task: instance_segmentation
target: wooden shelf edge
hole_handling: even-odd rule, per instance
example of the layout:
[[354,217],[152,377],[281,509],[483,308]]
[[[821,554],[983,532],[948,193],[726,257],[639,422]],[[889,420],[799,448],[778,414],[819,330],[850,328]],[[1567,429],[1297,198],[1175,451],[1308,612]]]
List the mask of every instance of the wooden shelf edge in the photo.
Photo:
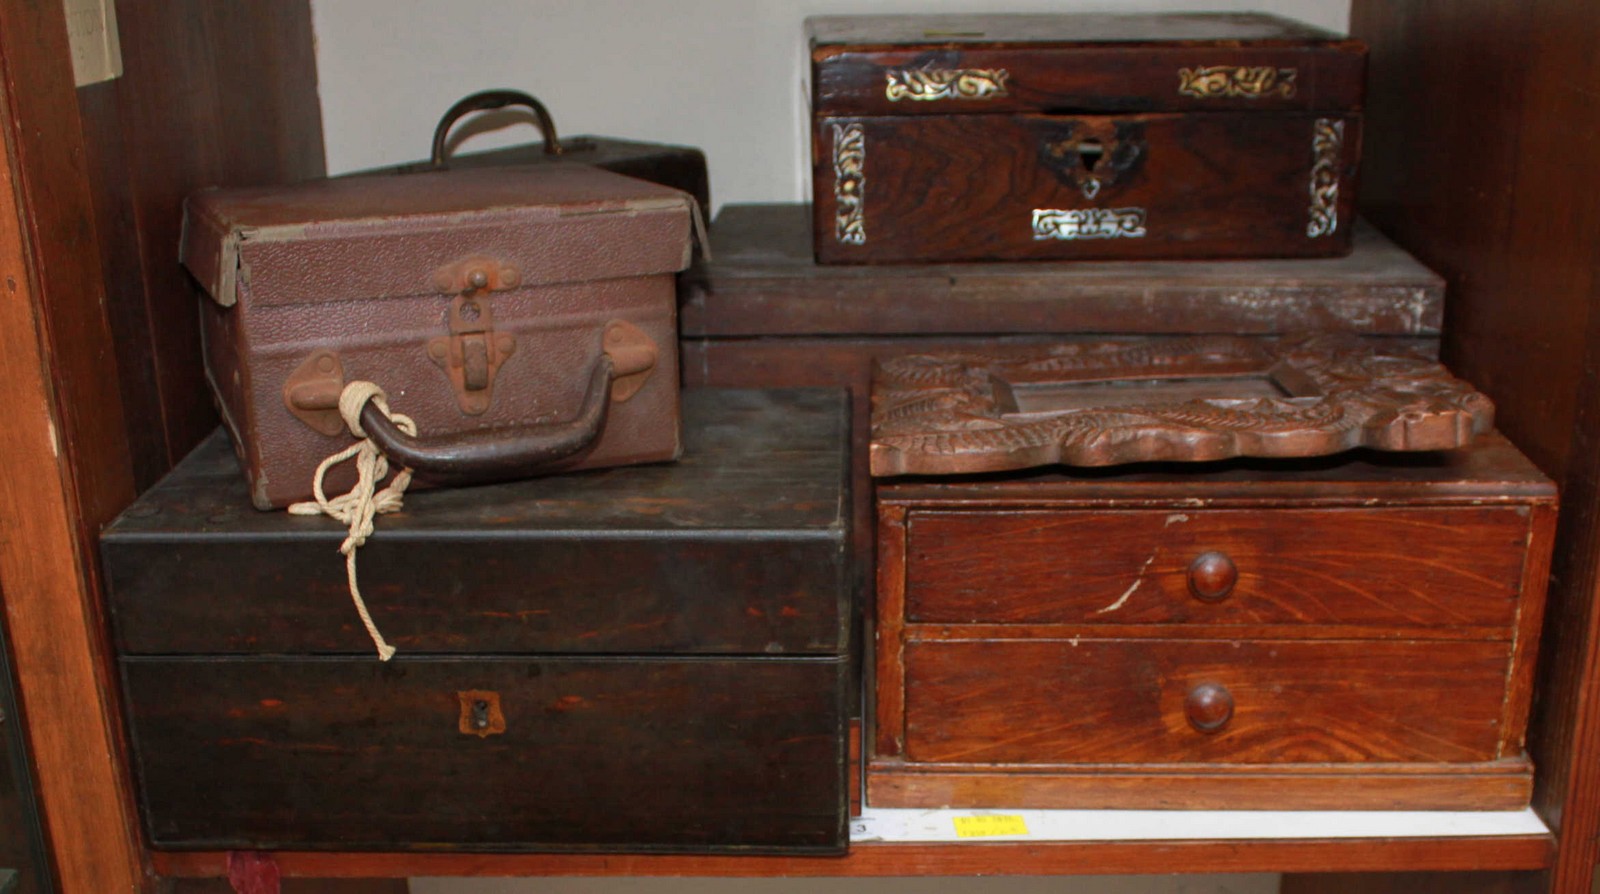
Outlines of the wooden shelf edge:
[[[274,855],[285,878],[375,878],[432,876],[847,877],[1282,872],[1474,871],[1535,870],[1551,866],[1555,848],[1553,835],[1491,837],[1271,840],[1059,842],[928,844],[862,843],[842,857],[660,855],[279,852]],[[176,878],[218,877],[227,875],[227,852],[154,852],[150,858],[157,876]]]

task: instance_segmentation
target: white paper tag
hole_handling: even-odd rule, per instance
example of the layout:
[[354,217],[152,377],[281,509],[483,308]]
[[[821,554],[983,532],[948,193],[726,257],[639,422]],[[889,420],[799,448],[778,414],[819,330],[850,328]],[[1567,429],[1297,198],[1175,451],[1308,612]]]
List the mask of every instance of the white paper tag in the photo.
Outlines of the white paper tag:
[[81,87],[117,78],[124,72],[116,20],[114,0],[62,0],[67,23],[70,50],[76,86]]

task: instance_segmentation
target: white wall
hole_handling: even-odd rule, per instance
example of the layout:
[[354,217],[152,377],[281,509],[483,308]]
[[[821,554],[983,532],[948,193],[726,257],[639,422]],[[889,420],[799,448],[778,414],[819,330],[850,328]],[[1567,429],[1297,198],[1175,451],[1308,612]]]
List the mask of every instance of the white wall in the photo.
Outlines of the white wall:
[[[512,87],[533,93],[549,106],[562,133],[618,136],[700,146],[707,154],[715,203],[801,200],[807,189],[801,23],[806,15],[857,12],[1263,10],[1343,31],[1348,25],[1347,0],[926,0],[312,0],[329,171],[335,173],[425,158],[434,122],[455,99],[488,87]],[[519,127],[472,138],[469,149],[534,140],[531,129]]]

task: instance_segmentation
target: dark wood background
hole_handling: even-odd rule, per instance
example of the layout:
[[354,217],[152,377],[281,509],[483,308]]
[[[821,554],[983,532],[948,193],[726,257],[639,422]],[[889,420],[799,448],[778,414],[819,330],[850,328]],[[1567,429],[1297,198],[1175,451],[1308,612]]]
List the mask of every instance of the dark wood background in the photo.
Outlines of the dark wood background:
[[1591,0],[1353,0],[1350,31],[1371,46],[1362,206],[1366,216],[1448,279],[1443,358],[1497,401],[1500,427],[1562,486],[1563,499],[1529,747],[1537,768],[1535,806],[1559,836],[1556,864],[1547,872],[1488,877],[1430,876],[1287,878],[1284,894],[1362,891],[1387,892],[1533,891],[1590,892],[1600,828],[1600,719],[1595,702],[1600,538],[1600,274],[1600,165],[1600,11]]

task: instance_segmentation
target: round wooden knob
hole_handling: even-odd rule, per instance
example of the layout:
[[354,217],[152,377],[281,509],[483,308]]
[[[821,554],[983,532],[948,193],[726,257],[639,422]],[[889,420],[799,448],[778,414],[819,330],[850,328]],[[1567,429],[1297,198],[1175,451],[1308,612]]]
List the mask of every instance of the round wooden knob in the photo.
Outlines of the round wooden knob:
[[1223,685],[1212,683],[1203,683],[1191,689],[1185,699],[1184,707],[1186,718],[1195,729],[1203,733],[1212,733],[1223,729],[1232,718],[1234,710],[1234,699]]
[[1229,596],[1238,580],[1238,571],[1234,562],[1224,552],[1208,551],[1195,558],[1188,569],[1188,580],[1190,591],[1197,599],[1207,602],[1218,602]]

